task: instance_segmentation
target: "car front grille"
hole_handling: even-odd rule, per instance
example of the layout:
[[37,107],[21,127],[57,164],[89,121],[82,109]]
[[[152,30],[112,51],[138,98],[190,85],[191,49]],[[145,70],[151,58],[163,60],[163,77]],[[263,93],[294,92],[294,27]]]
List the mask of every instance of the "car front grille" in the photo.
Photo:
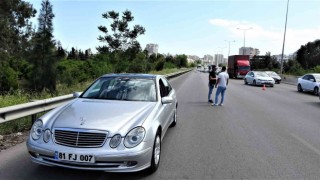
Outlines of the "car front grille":
[[100,147],[104,144],[107,137],[108,133],[104,131],[91,130],[75,129],[66,129],[62,128],[64,129],[55,129],[54,132],[54,140],[57,144],[70,147],[91,148]]

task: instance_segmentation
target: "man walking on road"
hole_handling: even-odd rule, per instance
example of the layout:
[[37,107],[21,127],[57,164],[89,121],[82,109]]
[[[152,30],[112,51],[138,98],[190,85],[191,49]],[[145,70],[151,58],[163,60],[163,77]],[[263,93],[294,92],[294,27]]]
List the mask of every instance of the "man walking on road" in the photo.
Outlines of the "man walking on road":
[[217,83],[216,81],[215,87],[217,88],[216,92],[215,99],[214,103],[211,105],[216,106],[218,105],[218,98],[221,92],[221,100],[219,105],[221,106],[223,105],[224,97],[227,85],[228,85],[229,76],[226,71],[226,67],[224,66],[223,66],[221,71],[218,76]]
[[217,66],[213,65],[211,66],[211,70],[209,74],[209,81],[208,85],[209,89],[208,96],[208,101],[209,103],[213,103],[212,98],[211,100],[211,95],[214,87],[216,83],[216,67]]

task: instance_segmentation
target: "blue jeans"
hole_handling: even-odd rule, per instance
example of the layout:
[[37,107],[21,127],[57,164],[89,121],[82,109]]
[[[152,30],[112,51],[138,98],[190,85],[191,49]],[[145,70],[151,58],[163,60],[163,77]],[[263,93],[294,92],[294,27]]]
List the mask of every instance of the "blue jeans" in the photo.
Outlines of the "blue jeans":
[[215,85],[210,85],[210,82],[208,85],[209,89],[208,96],[208,102],[211,98],[211,96],[214,86]]
[[226,87],[224,87],[218,86],[216,92],[215,98],[215,102],[213,103],[218,104],[218,97],[221,92],[221,99],[220,104],[223,104],[225,92],[226,91]]

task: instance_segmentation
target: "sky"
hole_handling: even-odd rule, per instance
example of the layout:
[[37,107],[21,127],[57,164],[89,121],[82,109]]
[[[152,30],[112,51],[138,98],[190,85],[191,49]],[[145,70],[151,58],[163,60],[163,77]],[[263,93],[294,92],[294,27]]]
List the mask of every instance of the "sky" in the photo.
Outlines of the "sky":
[[[128,9],[134,17],[134,21],[130,23],[130,27],[139,24],[145,28],[146,32],[137,39],[143,49],[150,43],[158,44],[159,48],[159,53],[166,54],[177,54],[196,55],[201,58],[205,55],[223,54],[225,56],[239,54],[239,48],[243,46],[256,48],[260,50],[260,54],[264,55],[269,52],[273,55],[278,55],[282,53],[283,44],[285,35],[285,39],[284,54],[291,54],[298,50],[301,46],[320,38],[320,0],[288,0],[268,0],[148,0],[54,0],[50,0],[55,16],[53,20],[54,30],[54,38],[61,42],[62,46],[69,51],[73,47],[77,49],[85,50],[91,48],[92,52],[96,52],[96,47],[104,45],[97,40],[99,35],[105,35],[96,28],[101,25],[106,26],[109,30],[110,22],[102,17],[102,14],[112,10],[121,13]],[[33,23],[37,28],[38,24],[37,18],[41,7],[41,0],[24,0],[31,3],[38,12],[35,18],[32,19]],[[286,33],[285,32],[287,6],[288,4],[288,11]]]

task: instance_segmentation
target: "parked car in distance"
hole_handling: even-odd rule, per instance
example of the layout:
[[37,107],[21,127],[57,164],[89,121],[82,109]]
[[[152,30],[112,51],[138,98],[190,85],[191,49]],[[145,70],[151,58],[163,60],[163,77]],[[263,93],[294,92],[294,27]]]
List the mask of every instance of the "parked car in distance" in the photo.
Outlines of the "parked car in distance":
[[251,84],[255,86],[260,85],[267,85],[271,87],[273,87],[275,83],[274,79],[267,74],[266,72],[262,71],[249,71],[244,78],[244,83],[247,84]]
[[320,77],[320,73],[308,73],[310,74],[306,74],[299,78],[298,79],[297,86],[297,90],[300,92],[306,91],[311,92],[313,92],[314,95],[318,95],[319,93]]
[[35,121],[32,127],[27,143],[27,147],[32,161],[39,164],[84,170],[97,170],[111,172],[133,172],[147,169],[146,172],[152,173],[156,171],[160,163],[161,147],[161,142],[169,127],[175,126],[177,122],[177,112],[178,102],[176,96],[176,92],[165,77],[160,75],[142,74],[107,74],[99,78],[94,82],[79,96],[66,104],[52,110]]
[[272,71],[265,71],[265,72],[276,81],[274,82],[280,84],[281,82],[281,78],[276,72]]

